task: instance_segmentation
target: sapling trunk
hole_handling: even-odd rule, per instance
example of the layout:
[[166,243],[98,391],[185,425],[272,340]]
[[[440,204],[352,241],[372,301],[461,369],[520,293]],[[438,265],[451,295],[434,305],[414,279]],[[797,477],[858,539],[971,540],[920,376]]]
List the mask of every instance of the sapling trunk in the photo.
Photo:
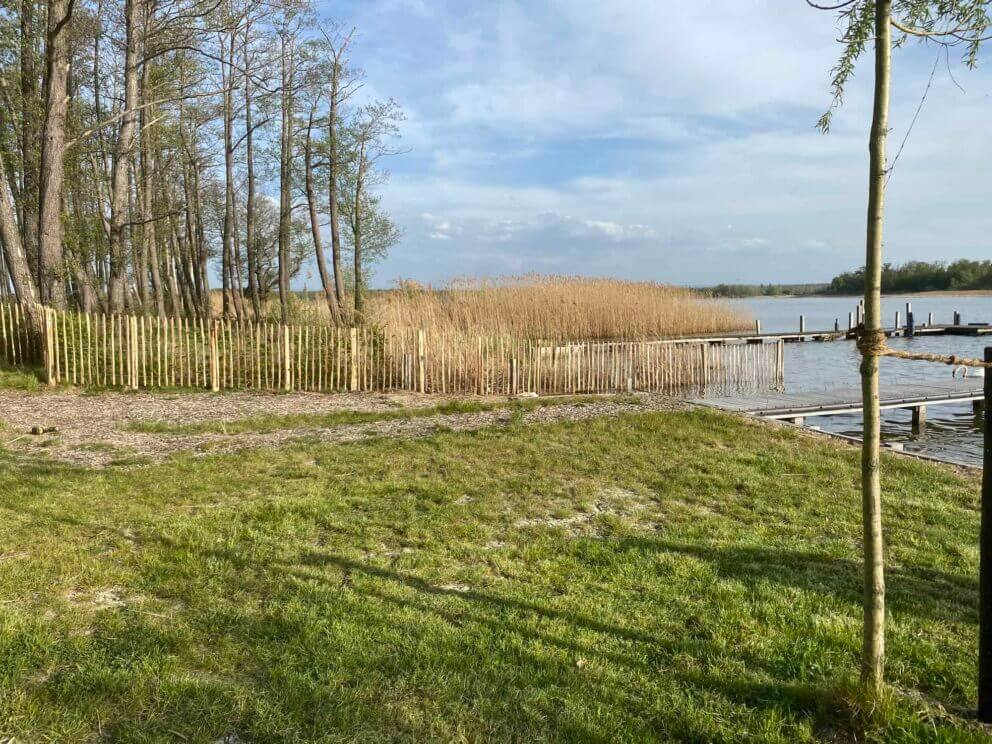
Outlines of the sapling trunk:
[[864,302],[865,306],[861,368],[863,407],[862,482],[864,572],[862,683],[877,692],[883,685],[885,637],[885,591],[879,462],[880,458],[879,359],[875,349],[881,324],[881,277],[884,199],[886,168],[886,147],[891,61],[891,0],[877,0],[875,7],[875,73],[873,114],[870,138],[870,165],[867,222]]

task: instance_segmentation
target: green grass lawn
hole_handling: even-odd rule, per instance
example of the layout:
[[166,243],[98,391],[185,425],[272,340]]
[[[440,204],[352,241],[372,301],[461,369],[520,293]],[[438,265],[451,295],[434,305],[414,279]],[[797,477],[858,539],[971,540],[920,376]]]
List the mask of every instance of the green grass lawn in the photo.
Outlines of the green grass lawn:
[[884,464],[890,622],[888,676],[894,692],[869,709],[854,691],[860,643],[860,517],[857,450],[721,415],[698,411],[644,414],[572,424],[527,426],[330,446],[308,446],[176,460],[157,466],[90,470],[0,457],[0,733],[24,741],[216,741],[232,733],[244,742],[360,741],[661,740],[726,741],[981,740],[985,732],[968,718],[976,695],[978,483],[936,466],[887,457]]

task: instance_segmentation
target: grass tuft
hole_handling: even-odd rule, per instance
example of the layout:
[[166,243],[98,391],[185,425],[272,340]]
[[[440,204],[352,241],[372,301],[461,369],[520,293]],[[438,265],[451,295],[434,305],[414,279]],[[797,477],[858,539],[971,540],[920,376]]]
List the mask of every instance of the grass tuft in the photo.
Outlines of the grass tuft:
[[35,391],[40,389],[43,372],[39,368],[23,366],[16,366],[0,361],[0,390],[16,390]]

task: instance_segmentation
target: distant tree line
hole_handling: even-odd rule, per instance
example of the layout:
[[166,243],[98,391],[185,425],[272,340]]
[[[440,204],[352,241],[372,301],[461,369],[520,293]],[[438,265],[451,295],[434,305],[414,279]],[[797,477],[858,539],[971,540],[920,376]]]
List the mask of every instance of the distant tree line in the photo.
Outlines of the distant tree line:
[[[962,259],[952,263],[912,261],[898,266],[888,263],[883,264],[881,283],[882,293],[889,293],[952,290],[992,289],[992,260],[975,261]],[[825,292],[832,294],[858,294],[864,291],[864,266],[855,271],[843,273],[833,278]]]
[[790,296],[805,296],[822,292],[826,289],[827,285],[821,283],[817,284],[727,284],[723,283],[711,287],[699,288],[698,291],[709,296],[717,298],[732,298]]

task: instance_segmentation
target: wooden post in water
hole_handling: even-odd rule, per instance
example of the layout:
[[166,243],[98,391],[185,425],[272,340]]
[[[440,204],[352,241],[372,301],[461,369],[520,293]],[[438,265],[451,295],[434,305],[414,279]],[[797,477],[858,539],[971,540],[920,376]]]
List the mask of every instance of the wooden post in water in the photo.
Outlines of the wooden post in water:
[[953,325],[957,326],[962,324],[961,319],[961,315],[959,311],[954,311],[953,316]]
[[761,323],[760,319],[756,319],[755,322],[755,334],[760,336],[761,332]]
[[897,330],[900,328],[900,311],[896,310],[895,313],[894,329]]
[[932,311],[928,313],[928,318],[927,323],[928,327],[933,325],[933,315]]
[[[992,723],[992,436],[992,376],[990,368],[984,379],[984,447],[981,508],[979,579],[979,638],[978,661],[978,718],[985,723]],[[985,363],[992,363],[992,347],[985,347],[984,358]]]
[[922,405],[912,408],[912,429],[913,433],[920,433],[924,428],[926,421],[926,406]]
[[800,314],[799,321],[799,334],[805,333],[806,329],[805,316]]
[[849,331],[854,329],[854,313],[849,311],[848,316],[848,329]]

